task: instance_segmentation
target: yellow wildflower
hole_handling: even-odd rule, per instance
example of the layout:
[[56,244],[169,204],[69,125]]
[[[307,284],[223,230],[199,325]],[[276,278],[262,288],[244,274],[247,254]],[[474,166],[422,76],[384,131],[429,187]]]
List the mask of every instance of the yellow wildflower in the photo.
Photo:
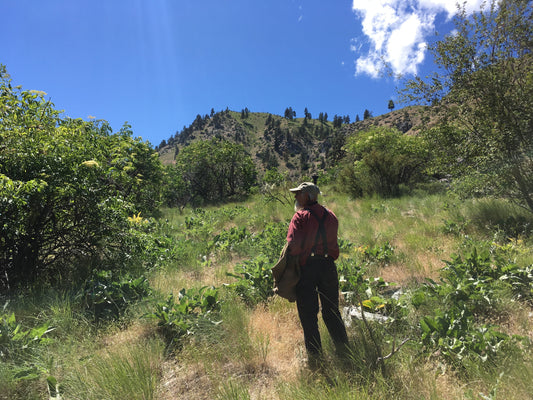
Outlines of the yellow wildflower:
[[98,167],[99,167],[99,163],[97,161],[93,160],[88,160],[81,163],[81,165],[89,168]]

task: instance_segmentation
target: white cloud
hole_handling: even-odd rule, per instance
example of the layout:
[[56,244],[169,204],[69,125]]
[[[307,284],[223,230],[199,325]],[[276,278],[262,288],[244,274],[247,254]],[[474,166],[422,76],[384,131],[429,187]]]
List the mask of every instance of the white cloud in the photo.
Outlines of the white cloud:
[[[362,30],[368,41],[368,49],[365,53],[361,53],[362,46],[355,46],[359,41],[353,39],[351,48],[358,56],[356,63],[356,74],[367,74],[374,78],[378,77],[384,61],[388,63],[395,74],[416,74],[418,66],[424,60],[426,45],[426,40],[435,30],[435,16],[440,13],[445,13],[447,18],[451,18],[457,10],[457,0],[353,0],[352,10],[362,19]],[[483,0],[468,0],[466,7],[468,12],[478,10]]]

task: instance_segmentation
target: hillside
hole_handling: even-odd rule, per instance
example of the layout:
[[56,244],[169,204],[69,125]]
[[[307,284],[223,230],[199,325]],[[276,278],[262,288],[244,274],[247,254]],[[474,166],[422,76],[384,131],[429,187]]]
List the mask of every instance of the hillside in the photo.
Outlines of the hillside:
[[204,140],[216,137],[242,144],[255,161],[258,171],[262,171],[275,167],[282,171],[298,174],[305,173],[312,174],[332,166],[343,156],[342,148],[347,136],[374,126],[387,126],[396,128],[407,134],[415,134],[423,120],[423,107],[412,106],[390,112],[382,115],[347,124],[341,117],[334,116],[334,121],[327,121],[309,118],[288,118],[267,113],[255,113],[245,110],[238,112],[227,110],[203,116],[198,115],[191,125],[162,143],[157,147],[163,164],[171,164],[180,149],[197,140]]

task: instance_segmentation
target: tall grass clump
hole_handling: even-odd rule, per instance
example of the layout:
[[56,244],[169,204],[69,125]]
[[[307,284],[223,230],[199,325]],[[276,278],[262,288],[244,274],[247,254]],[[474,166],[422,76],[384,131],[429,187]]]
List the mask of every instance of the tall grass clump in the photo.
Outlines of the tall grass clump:
[[503,239],[509,238],[516,239],[523,239],[531,236],[533,232],[533,214],[525,209],[507,201],[499,199],[487,198],[489,199],[480,199],[469,204],[466,209],[468,219],[479,229],[483,232],[489,234],[496,232],[497,236]]
[[251,396],[247,388],[244,384],[237,382],[232,381],[234,380],[229,380],[222,383],[215,398],[218,400],[250,400]]
[[147,400],[156,398],[157,387],[161,374],[161,364],[163,360],[163,347],[160,342],[151,340],[133,345],[129,344],[123,345],[116,349],[93,355],[78,366],[64,382],[64,398],[89,400],[112,399],[138,399]]

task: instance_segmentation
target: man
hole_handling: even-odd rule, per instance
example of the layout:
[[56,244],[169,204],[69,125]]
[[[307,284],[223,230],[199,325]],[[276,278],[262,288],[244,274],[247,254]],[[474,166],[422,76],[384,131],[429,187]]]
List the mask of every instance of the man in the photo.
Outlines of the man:
[[318,324],[319,298],[322,309],[322,316],[329,333],[334,342],[338,352],[343,352],[346,348],[348,341],[345,326],[339,311],[339,288],[337,271],[334,261],[339,257],[339,249],[337,241],[338,221],[334,213],[318,203],[317,199],[320,192],[319,187],[310,182],[304,182],[297,187],[289,190],[295,194],[295,213],[291,220],[287,236],[288,250],[291,255],[299,255],[301,276],[296,288],[296,300],[299,317],[303,328],[305,345],[308,354],[310,365],[319,358],[322,348]]

